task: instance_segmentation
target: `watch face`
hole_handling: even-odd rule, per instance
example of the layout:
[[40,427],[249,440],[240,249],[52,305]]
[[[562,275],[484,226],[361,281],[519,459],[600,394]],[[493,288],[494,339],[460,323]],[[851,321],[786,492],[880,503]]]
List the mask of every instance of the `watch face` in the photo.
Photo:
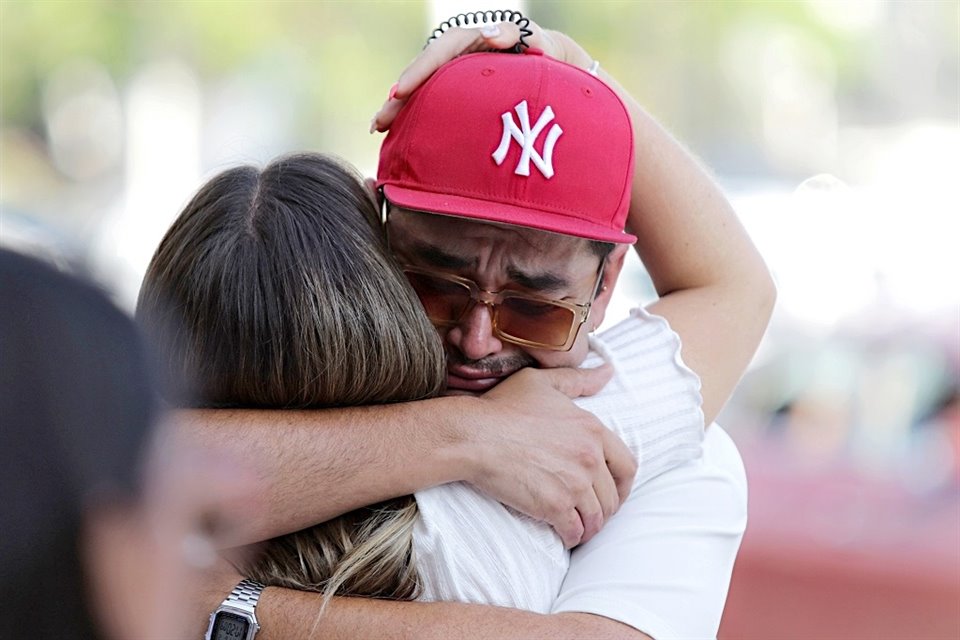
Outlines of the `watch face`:
[[235,614],[224,612],[219,612],[216,616],[211,636],[211,640],[245,640],[251,625],[250,621],[244,617]]

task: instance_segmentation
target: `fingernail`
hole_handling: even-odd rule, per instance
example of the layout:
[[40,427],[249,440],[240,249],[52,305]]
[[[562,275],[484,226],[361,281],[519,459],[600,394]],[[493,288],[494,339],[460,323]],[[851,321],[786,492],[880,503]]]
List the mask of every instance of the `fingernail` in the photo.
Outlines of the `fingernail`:
[[493,37],[500,35],[500,30],[499,26],[495,25],[484,26],[481,30],[483,36],[488,38]]
[[388,101],[394,99],[396,95],[398,88],[398,83],[394,83],[389,92],[388,97]]
[[376,124],[376,117],[370,119],[369,133],[372,134],[375,132],[376,127],[375,122]]

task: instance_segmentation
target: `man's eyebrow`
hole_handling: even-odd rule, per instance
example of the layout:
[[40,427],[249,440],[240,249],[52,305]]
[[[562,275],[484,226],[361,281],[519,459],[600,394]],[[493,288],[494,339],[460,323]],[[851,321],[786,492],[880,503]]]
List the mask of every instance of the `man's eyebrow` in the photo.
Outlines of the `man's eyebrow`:
[[544,292],[568,290],[571,286],[571,283],[566,277],[552,272],[530,273],[526,273],[515,267],[512,266],[508,268],[508,277],[513,281],[527,289]]
[[454,270],[465,269],[471,266],[472,262],[469,260],[460,256],[449,253],[434,245],[422,242],[415,242],[411,248],[412,252],[419,260],[438,268]]
[[[549,272],[529,273],[511,265],[507,270],[507,274],[510,280],[522,287],[534,291],[547,292],[568,290],[572,286],[569,279],[557,273]],[[458,255],[452,254],[437,246],[424,242],[414,242],[411,248],[411,252],[418,260],[437,268],[454,271],[469,268],[474,265],[473,261]]]

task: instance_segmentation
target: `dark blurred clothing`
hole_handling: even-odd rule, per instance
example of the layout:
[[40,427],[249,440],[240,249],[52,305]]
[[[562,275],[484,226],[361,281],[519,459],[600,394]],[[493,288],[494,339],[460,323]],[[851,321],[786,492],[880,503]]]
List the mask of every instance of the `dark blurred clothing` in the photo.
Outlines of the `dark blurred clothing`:
[[0,638],[96,638],[85,601],[79,545],[83,508],[98,496],[125,499],[137,496],[141,460],[155,408],[145,352],[134,325],[101,291],[35,260],[0,249],[0,495]]

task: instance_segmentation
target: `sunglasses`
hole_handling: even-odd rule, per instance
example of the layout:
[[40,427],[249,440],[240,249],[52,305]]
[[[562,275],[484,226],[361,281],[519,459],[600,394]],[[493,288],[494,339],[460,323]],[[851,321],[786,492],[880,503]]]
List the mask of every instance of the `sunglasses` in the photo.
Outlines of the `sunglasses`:
[[[484,304],[491,311],[493,335],[503,341],[527,347],[559,351],[571,350],[580,328],[588,319],[592,302],[597,297],[603,278],[605,261],[601,259],[589,303],[576,303],[549,299],[519,291],[509,290],[494,292],[481,289],[474,281],[455,275],[411,265],[401,267],[432,323],[438,327],[445,328],[457,325],[475,304]],[[390,205],[381,188],[380,195],[382,228],[387,246],[392,250],[389,229]]]
[[[420,300],[430,320],[439,328],[457,325],[476,304],[484,304],[490,309],[494,335],[504,341],[528,347],[560,351],[568,351],[572,346],[580,328],[589,316],[591,303],[575,303],[548,299],[522,292],[509,290],[495,292],[484,290],[471,280],[455,275],[408,265],[402,269]],[[591,300],[596,296],[602,281],[604,262],[602,261],[598,270]]]

